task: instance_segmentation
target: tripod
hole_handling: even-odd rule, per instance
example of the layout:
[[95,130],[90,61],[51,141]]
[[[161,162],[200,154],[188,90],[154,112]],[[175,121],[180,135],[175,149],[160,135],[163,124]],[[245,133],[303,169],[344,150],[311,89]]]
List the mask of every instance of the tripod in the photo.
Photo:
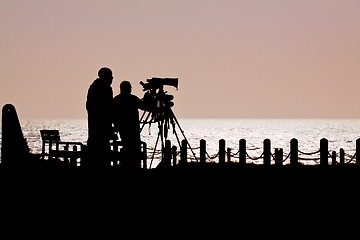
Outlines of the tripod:
[[[161,148],[163,150],[165,147],[165,142],[168,137],[168,130],[172,127],[175,136],[180,149],[181,145],[181,142],[178,134],[176,130],[176,126],[179,129],[183,137],[186,141],[188,146],[192,153],[195,158],[195,154],[188,141],[174,113],[170,107],[164,107],[159,109],[160,111],[153,112],[149,111],[144,111],[141,117],[140,121],[142,124],[140,131],[141,132],[144,127],[147,123],[157,123],[158,127],[158,132],[157,137],[152,155],[150,164],[152,164],[157,147],[160,140]],[[164,158],[164,151],[161,152],[161,160],[165,159]],[[150,116],[152,118],[149,120]]]

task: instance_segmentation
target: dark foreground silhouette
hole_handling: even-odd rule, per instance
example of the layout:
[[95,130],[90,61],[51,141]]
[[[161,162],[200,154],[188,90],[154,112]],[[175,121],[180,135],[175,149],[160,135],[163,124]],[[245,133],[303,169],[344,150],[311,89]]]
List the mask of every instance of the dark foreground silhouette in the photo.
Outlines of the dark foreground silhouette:
[[[241,166],[235,163],[216,164],[210,163],[203,165],[192,163],[165,168],[145,169],[130,169],[118,167],[89,168],[60,164],[50,161],[40,160],[39,156],[29,154],[17,121],[2,121],[3,135],[12,137],[3,138],[2,159],[0,166],[0,199],[2,227],[6,231],[8,225],[20,231],[25,228],[30,228],[36,235],[51,232],[51,236],[92,236],[96,231],[102,239],[108,234],[118,237],[130,236],[134,238],[139,237],[193,238],[250,239],[323,239],[331,237],[338,239],[355,239],[359,237],[360,210],[359,201],[360,170],[358,166],[345,165],[341,166],[269,166],[249,164]],[[3,108],[11,115],[10,119],[17,120],[16,112],[11,104]]]
[[[2,197],[1,201],[4,210],[43,216],[52,221],[59,221],[60,217],[64,217],[73,224],[81,223],[94,224],[119,222],[117,227],[126,231],[127,227],[146,229],[151,226],[155,228],[151,233],[164,234],[166,230],[176,234],[200,234],[200,236],[210,236],[215,233],[221,236],[243,236],[248,234],[265,237],[283,237],[289,239],[318,239],[323,237],[336,236],[343,237],[358,234],[359,212],[359,178],[358,169],[350,168],[333,168],[323,169],[312,166],[305,166],[298,168],[278,168],[249,165],[245,166],[231,165],[220,166],[213,164],[202,166],[195,164],[167,169],[138,170],[129,172],[121,169],[108,168],[97,171],[81,168],[52,167],[41,162],[37,166],[15,167],[0,167],[0,177]],[[77,216],[77,221],[71,216]]]

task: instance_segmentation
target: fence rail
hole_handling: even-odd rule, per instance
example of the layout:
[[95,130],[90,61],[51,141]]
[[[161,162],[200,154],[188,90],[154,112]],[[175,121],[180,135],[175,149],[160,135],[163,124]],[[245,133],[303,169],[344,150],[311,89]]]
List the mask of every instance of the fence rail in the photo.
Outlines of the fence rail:
[[[202,139],[200,141],[200,152],[198,158],[194,153],[192,157],[188,152],[189,145],[186,139],[181,141],[180,151],[177,151],[176,146],[172,146],[170,140],[166,140],[162,161],[164,166],[173,166],[177,164],[182,164],[195,161],[204,164],[217,158],[217,163],[222,164],[229,162],[237,162],[242,165],[249,164],[248,160],[252,161],[263,160],[262,164],[267,166],[270,165],[284,165],[287,160],[290,165],[298,165],[302,164],[306,161],[319,161],[318,165],[325,166],[330,165],[343,165],[352,164],[360,166],[360,158],[355,157],[360,155],[360,137],[356,141],[356,152],[352,155],[346,154],[344,149],[340,148],[338,153],[335,151],[329,152],[328,139],[324,138],[320,139],[320,146],[318,150],[313,152],[307,153],[299,150],[298,141],[296,138],[290,139],[290,150],[288,154],[284,154],[283,148],[274,148],[273,153],[271,150],[271,139],[264,139],[263,144],[263,151],[260,156],[256,157],[250,156],[246,148],[246,139],[239,139],[239,148],[237,152],[233,153],[231,148],[226,148],[226,142],[223,138],[219,140],[219,150],[215,156],[211,157],[206,150],[206,140]],[[300,155],[306,155],[306,158],[298,156]],[[179,155],[181,159],[177,159]]]

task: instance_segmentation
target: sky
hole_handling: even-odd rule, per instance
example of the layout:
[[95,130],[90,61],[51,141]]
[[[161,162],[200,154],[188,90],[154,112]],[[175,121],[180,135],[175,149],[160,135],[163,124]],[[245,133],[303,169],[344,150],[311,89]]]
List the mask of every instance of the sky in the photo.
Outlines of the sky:
[[0,0],[0,106],[10,103],[14,105],[20,118],[87,118],[85,104],[88,87],[97,77],[97,71],[104,66],[111,68],[114,76],[112,87],[114,95],[118,94],[120,81],[127,80],[132,83],[134,94],[142,98],[145,92],[139,81],[145,82],[152,77],[178,78],[178,89],[170,85],[163,86],[166,92],[174,96],[173,110],[177,118],[360,118],[360,0],[98,0]]

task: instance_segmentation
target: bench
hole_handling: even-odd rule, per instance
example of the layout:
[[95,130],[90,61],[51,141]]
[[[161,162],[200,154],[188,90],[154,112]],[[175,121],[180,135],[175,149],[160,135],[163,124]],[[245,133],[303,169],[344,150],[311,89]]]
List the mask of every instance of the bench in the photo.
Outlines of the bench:
[[75,165],[76,167],[78,160],[81,161],[83,154],[83,149],[84,145],[80,142],[61,141],[59,130],[50,129],[44,129],[40,130],[42,142],[42,146],[41,159],[46,160],[62,160],[66,164]]

